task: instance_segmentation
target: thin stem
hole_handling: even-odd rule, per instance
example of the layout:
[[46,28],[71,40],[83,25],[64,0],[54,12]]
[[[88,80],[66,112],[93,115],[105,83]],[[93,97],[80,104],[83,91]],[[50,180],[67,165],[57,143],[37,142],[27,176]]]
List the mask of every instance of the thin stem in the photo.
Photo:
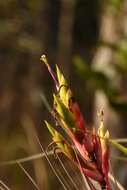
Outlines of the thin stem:
[[[59,167],[57,171],[60,177],[68,189],[71,189],[70,184],[68,183],[68,180],[65,178],[65,175],[63,175],[63,172],[61,172],[60,167],[58,166]],[[57,155],[56,155],[57,153],[54,153],[55,159],[59,159],[57,158]],[[57,149],[57,147],[54,147],[54,149]],[[59,161],[59,160],[56,160]],[[58,161],[57,164],[58,164]],[[54,151],[55,152],[55,150]],[[62,169],[63,169],[63,168]],[[63,171],[63,170],[62,171]]]
[[117,142],[118,143],[127,143],[127,138],[119,138],[115,139],[110,139]]
[[121,185],[119,181],[115,179],[111,173],[109,173],[109,177],[114,184],[115,184],[115,180],[117,183],[117,187],[118,185],[119,190],[125,190],[125,188]]
[[116,156],[112,155],[111,157],[114,159],[117,159],[118,160],[127,162],[127,157],[120,156]]
[[86,177],[87,181],[87,182],[89,185],[91,189],[92,190],[96,190],[96,189],[93,184],[88,177]]
[[115,148],[119,150],[123,153],[127,155],[127,148],[119,143],[118,143],[114,140],[112,140],[108,141],[112,144],[111,145],[115,146]]
[[41,190],[40,189],[37,184],[34,180],[26,170],[21,164],[22,163],[18,163],[19,166],[23,171],[32,183],[37,190]]
[[[0,162],[0,166],[14,165],[15,164],[19,163],[23,163],[31,161],[37,159],[44,158],[45,157],[45,153],[41,153],[37,154],[25,157],[13,160],[6,161]],[[49,151],[47,154],[48,156],[52,155],[51,156],[55,153],[53,151]]]
[[[5,183],[0,180],[0,184],[7,190],[11,190]],[[1,188],[2,188],[2,187],[1,186]]]
[[[0,165],[0,166],[13,165],[18,163],[22,163],[30,161],[37,159],[39,159],[45,157],[45,154],[44,153],[41,153],[33,155],[26,157],[25,157],[18,159],[6,161],[1,162]],[[49,155],[53,155],[53,151],[52,151],[47,154]]]
[[63,163],[60,158],[57,152],[57,150],[59,150],[59,148],[57,149],[55,149],[55,154],[58,160],[66,174],[69,179],[75,188],[76,190],[80,190],[79,189],[76,184],[73,180],[72,178],[63,164]]
[[79,175],[79,174],[78,170],[77,172],[74,166],[71,164],[73,164],[71,160],[70,161],[70,165],[69,166],[71,170],[71,171],[75,177],[76,178],[76,182],[79,187],[82,187],[82,181]]
[[46,55],[42,55],[40,59],[42,61],[43,61],[48,69],[49,72],[55,83],[57,90],[59,88],[59,84],[57,79],[56,78],[55,74],[48,63],[48,59],[47,59]]
[[48,156],[40,142],[39,138],[36,136],[38,143],[39,144],[41,149],[45,156],[45,157],[49,164],[56,177],[57,177],[62,186],[63,186],[64,190],[68,190],[67,189],[65,185],[59,176],[57,172],[54,168]]
[[[114,182],[115,190],[118,189],[117,181],[115,177],[114,178],[114,180],[115,184]],[[109,164],[111,172],[113,175],[114,176],[114,173],[111,165],[111,161],[109,161]]]
[[89,189],[89,186],[85,177],[83,173],[81,165],[78,157],[77,150],[76,151],[75,147],[73,147],[76,158],[79,166],[80,173],[81,175],[86,189]]

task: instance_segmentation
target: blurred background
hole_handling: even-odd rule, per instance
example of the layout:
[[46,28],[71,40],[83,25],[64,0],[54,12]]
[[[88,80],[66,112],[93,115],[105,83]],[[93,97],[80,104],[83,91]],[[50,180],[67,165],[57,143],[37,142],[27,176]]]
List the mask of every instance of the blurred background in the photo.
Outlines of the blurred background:
[[[44,125],[43,119],[51,120],[51,117],[38,93],[45,94],[48,101],[52,106],[52,93],[54,89],[54,84],[45,67],[40,61],[40,55],[46,54],[52,68],[55,68],[54,64],[58,64],[68,81],[72,89],[85,117],[88,127],[92,127],[94,125],[98,126],[97,110],[104,109],[105,115],[105,124],[110,131],[110,136],[114,138],[124,138],[127,134],[127,33],[127,0],[121,0],[48,0],[1,0],[0,3],[0,161],[10,160],[31,155],[40,152],[40,149],[34,135],[37,134],[41,140],[41,144],[46,148],[52,139]],[[34,179],[42,190],[55,189],[62,189],[62,188],[45,159],[40,159],[24,164],[24,166]],[[22,190],[35,189],[32,184],[17,164],[12,166],[5,166],[0,168],[0,180],[3,180],[12,190]],[[112,166],[116,176],[125,187],[127,187],[127,177],[125,163],[117,160],[112,160]],[[120,153],[114,152],[118,155]]]

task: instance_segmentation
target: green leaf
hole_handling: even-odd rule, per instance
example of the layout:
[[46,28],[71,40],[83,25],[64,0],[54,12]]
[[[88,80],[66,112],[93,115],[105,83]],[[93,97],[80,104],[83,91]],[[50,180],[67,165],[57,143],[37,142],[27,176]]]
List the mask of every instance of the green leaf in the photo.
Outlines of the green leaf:
[[53,136],[55,136],[55,129],[46,121],[44,121],[48,129],[52,135]]
[[127,162],[127,157],[119,156],[111,155],[112,158],[120,161],[124,161]]
[[53,137],[54,143],[55,141],[57,145],[63,150],[64,146],[63,148],[63,142],[65,141],[62,135],[58,132],[56,131],[58,130],[53,129],[55,128],[50,125],[52,124],[49,124],[46,120],[45,123],[48,129],[52,135]]
[[56,64],[56,70],[57,76],[59,83],[60,83],[62,75],[62,74],[58,66]]
[[53,137],[53,139],[54,141],[64,154],[67,154],[65,155],[69,157],[69,158],[74,160],[75,156],[73,155],[75,155],[73,149],[69,144],[59,132],[56,132],[58,131],[53,128],[55,127],[53,127],[46,121],[45,120],[46,125]]
[[69,128],[76,128],[75,123],[75,121],[73,115],[70,111],[62,102],[59,98],[59,96],[58,98],[55,94],[54,97],[54,101],[56,104],[56,109],[59,114],[61,117],[61,119],[63,119],[65,123],[66,123]]
[[127,148],[124,146],[118,143],[114,140],[109,140],[109,141],[114,147],[115,145],[115,149],[116,148],[122,152],[127,155]]
[[66,106],[68,105],[68,101],[66,97],[68,89],[68,85],[67,82],[64,77],[57,65],[56,65],[57,79],[58,77],[59,87],[59,94],[62,101]]

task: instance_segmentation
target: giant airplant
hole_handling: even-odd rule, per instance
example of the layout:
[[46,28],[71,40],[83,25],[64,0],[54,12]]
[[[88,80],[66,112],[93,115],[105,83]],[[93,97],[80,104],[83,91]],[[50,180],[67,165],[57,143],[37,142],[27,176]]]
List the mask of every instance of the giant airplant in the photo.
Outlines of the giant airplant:
[[[108,176],[109,168],[109,147],[108,143],[109,133],[107,129],[105,128],[103,120],[103,110],[101,113],[102,118],[100,121],[100,125],[98,129],[94,127],[91,131],[87,127],[79,106],[75,99],[71,90],[69,87],[67,82],[57,65],[56,66],[56,75],[52,70],[48,63],[47,59],[45,55],[40,58],[45,64],[55,83],[56,91],[53,95],[53,103],[52,114],[55,120],[58,124],[57,128],[45,120],[45,123],[51,134],[54,141],[61,151],[64,154],[72,161],[73,161],[78,168],[80,168],[83,175],[97,182],[101,189],[111,190]],[[68,138],[63,137],[58,128],[62,128]],[[91,189],[97,189],[93,186],[90,186]]]

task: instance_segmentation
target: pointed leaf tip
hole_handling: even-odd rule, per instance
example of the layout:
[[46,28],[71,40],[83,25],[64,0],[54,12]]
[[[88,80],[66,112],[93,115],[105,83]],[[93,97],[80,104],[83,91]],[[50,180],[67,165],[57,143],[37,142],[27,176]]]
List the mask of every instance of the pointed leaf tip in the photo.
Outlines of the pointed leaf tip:
[[54,138],[55,134],[55,130],[45,119],[44,123],[45,121],[46,126]]
[[57,77],[60,84],[62,74],[57,64],[56,65],[56,69]]

